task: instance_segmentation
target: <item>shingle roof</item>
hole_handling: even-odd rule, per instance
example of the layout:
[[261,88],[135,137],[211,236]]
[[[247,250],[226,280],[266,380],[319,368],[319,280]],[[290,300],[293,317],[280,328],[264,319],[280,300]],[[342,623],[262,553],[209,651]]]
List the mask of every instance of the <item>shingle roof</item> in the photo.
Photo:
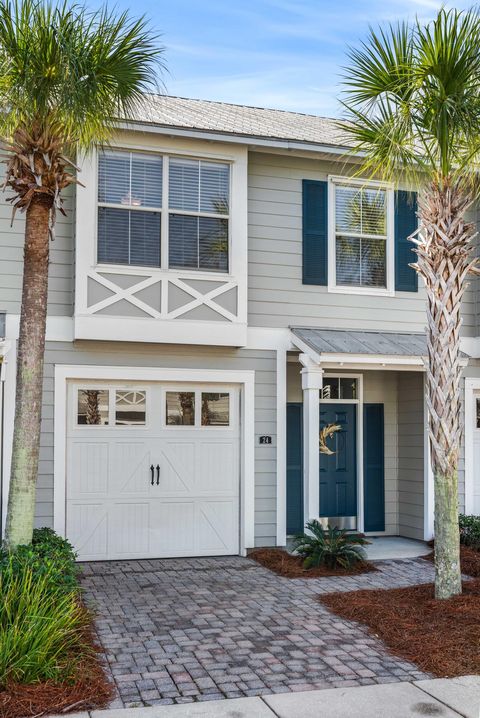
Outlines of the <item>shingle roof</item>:
[[159,95],[146,95],[143,101],[139,102],[135,111],[129,119],[134,122],[145,123],[175,128],[180,128],[257,138],[266,138],[339,147],[347,147],[347,141],[339,130],[335,119],[299,113],[218,102]]
[[311,328],[292,328],[292,333],[319,354],[325,353],[334,354],[381,355],[406,356],[416,356],[425,357],[427,352],[426,334],[387,332],[335,330]]

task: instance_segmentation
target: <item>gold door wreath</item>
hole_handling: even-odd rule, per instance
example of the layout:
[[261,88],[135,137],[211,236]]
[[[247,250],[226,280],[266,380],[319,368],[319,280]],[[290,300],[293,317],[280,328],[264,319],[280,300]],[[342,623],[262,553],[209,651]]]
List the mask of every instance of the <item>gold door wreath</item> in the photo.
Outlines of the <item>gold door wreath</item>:
[[326,443],[328,438],[332,436],[337,432],[341,430],[341,425],[332,423],[327,425],[320,431],[319,440],[319,444],[320,452],[329,455],[333,455],[335,452],[330,449]]

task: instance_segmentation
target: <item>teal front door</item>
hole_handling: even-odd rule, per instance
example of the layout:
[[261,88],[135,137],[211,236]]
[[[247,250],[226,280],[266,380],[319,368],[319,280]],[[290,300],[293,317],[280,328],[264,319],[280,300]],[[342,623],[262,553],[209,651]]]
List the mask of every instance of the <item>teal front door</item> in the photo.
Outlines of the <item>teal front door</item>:
[[320,431],[328,424],[339,424],[341,429],[328,438],[326,444],[334,452],[330,455],[321,452],[320,457],[319,516],[327,518],[329,524],[349,528],[356,528],[357,502],[357,483],[356,418],[357,404],[327,403],[320,403]]

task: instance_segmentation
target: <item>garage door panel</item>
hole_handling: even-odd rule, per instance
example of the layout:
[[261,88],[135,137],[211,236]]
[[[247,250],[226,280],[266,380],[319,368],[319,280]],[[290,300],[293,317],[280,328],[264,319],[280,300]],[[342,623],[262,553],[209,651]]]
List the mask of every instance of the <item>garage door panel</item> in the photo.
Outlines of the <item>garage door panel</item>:
[[113,446],[113,470],[109,479],[109,491],[120,495],[125,494],[132,494],[136,496],[148,496],[151,489],[150,479],[151,475],[149,466],[153,463],[151,450],[149,446],[145,446],[145,442],[134,442],[116,441]]
[[194,521],[195,513],[195,504],[191,501],[159,501],[152,502],[152,512],[150,524],[150,556],[185,556],[194,555],[195,551]]
[[195,543],[199,553],[208,554],[230,554],[238,552],[238,530],[237,501],[230,501],[206,500],[197,502],[195,521],[196,538]]
[[110,557],[119,559],[131,556],[149,556],[149,540],[150,502],[130,502],[115,502],[109,509],[109,526],[108,537]]
[[76,441],[71,444],[71,449],[68,453],[69,479],[68,492],[71,497],[96,497],[107,494],[109,470],[109,446],[108,442]]
[[108,508],[106,504],[90,502],[86,503],[70,502],[67,514],[68,530],[68,537],[81,559],[85,560],[106,558],[108,554]]
[[209,441],[201,444],[198,448],[199,455],[196,482],[196,491],[200,493],[238,495],[238,454],[236,444],[230,440],[221,442],[215,441]]
[[[106,417],[109,423],[77,424],[76,397],[81,388],[76,382],[69,397],[75,402],[71,409],[67,448],[67,535],[77,550],[80,560],[96,560],[237,554],[239,550],[239,421],[232,408],[228,420],[231,425],[203,424],[204,414],[197,411],[194,425],[166,425],[161,409],[165,393],[171,387],[148,382],[141,385],[147,396],[147,411],[144,423],[116,425],[115,402],[117,387],[108,382],[97,382],[95,386],[106,386],[100,391],[109,392],[110,402]],[[212,393],[202,386],[195,388],[198,408],[203,392]],[[219,419],[212,409],[210,420],[214,422]],[[230,400],[230,407],[238,407],[238,401]]]
[[162,447],[161,477],[159,486],[160,494],[165,495],[170,495],[175,494],[188,496],[194,488],[195,481],[196,461],[196,446],[195,442],[180,442],[168,441],[161,443]]

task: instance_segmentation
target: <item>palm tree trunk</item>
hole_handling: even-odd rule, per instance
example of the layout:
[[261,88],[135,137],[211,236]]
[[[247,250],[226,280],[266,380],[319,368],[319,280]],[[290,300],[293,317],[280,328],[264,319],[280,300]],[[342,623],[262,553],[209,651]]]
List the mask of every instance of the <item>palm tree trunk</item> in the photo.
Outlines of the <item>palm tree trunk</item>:
[[49,250],[49,217],[52,200],[49,195],[36,195],[26,211],[23,287],[17,359],[16,400],[10,484],[5,539],[7,547],[13,550],[17,545],[30,543],[34,525],[35,501],[39,454],[45,338],[47,306]]
[[427,379],[427,403],[429,415],[429,439],[434,480],[435,502],[435,598],[444,599],[461,593],[458,514],[458,459],[462,434],[460,390],[461,375],[460,352],[461,303],[466,286],[466,277],[476,262],[471,257],[474,226],[464,219],[471,200],[457,184],[446,181],[441,184],[434,183],[419,200],[420,231],[415,241],[418,259],[415,267],[425,280],[428,303],[427,313],[428,317],[427,338],[428,348]]

